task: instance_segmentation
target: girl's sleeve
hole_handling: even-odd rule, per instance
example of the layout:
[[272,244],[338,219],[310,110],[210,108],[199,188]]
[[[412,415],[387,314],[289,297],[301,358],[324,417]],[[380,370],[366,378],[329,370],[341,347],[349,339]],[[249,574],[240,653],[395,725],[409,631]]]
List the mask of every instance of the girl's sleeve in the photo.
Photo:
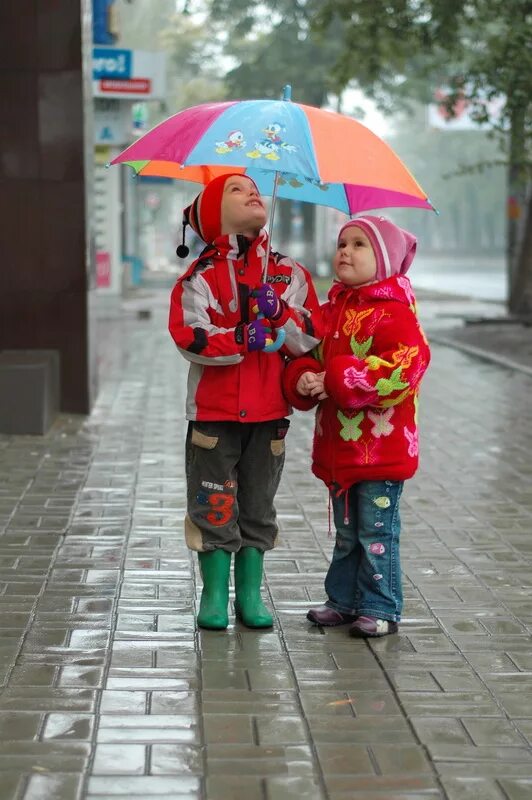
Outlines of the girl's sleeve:
[[292,358],[304,355],[313,349],[321,340],[323,336],[323,323],[320,305],[309,272],[296,262],[292,262],[292,269],[291,282],[282,295],[283,309],[280,319],[275,323],[277,327],[283,326],[286,336],[282,352]]
[[239,363],[243,358],[245,350],[244,342],[237,342],[236,328],[221,328],[213,325],[207,309],[215,304],[209,286],[200,273],[191,274],[189,270],[176,284],[171,295],[169,319],[169,330],[175,343],[183,356],[188,360],[196,363],[215,366]]
[[430,350],[425,336],[413,311],[405,306],[400,306],[375,334],[371,349],[373,354],[363,358],[352,355],[335,356],[327,367],[325,378],[325,390],[338,406],[345,409],[356,409],[366,406],[385,408],[399,404],[410,394],[416,390],[430,361]]
[[318,373],[323,371],[323,368],[319,361],[309,356],[305,356],[294,360],[288,363],[283,371],[282,378],[282,384],[283,392],[288,403],[299,410],[309,410],[316,406],[319,402],[317,397],[312,397],[300,395],[296,389],[297,383],[302,374],[307,371]]

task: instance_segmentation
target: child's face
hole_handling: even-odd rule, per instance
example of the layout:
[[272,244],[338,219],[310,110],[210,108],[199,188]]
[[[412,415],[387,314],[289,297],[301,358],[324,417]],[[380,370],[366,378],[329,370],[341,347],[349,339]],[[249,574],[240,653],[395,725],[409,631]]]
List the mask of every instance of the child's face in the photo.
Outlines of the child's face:
[[240,233],[254,238],[265,224],[267,217],[265,207],[255,185],[250,179],[243,176],[236,175],[228,178],[225,184],[222,197],[221,218],[222,234],[229,234]]
[[354,225],[344,229],[338,242],[337,250],[333,260],[333,266],[337,279],[348,286],[358,286],[375,280],[377,268],[376,259],[370,240],[362,229]]

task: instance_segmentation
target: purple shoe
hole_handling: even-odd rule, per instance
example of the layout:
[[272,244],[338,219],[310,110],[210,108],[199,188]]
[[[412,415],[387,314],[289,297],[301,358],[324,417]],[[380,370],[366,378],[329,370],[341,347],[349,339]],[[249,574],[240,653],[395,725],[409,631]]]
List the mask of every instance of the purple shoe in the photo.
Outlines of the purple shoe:
[[355,615],[345,614],[327,606],[323,605],[318,607],[312,608],[307,612],[307,619],[316,625],[320,625],[330,627],[346,624],[351,622],[355,619]]
[[352,624],[349,630],[349,634],[354,637],[371,638],[375,638],[397,633],[398,631],[398,623],[388,620],[384,620],[369,616],[359,616]]

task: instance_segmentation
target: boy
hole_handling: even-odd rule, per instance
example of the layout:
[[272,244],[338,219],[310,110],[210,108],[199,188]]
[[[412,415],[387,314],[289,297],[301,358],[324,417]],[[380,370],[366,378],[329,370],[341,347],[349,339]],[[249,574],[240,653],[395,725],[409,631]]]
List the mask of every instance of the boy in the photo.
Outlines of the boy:
[[418,465],[417,405],[418,386],[430,360],[429,347],[417,319],[414,296],[406,274],[416,251],[416,238],[384,218],[367,215],[353,219],[341,228],[333,264],[336,277],[323,310],[326,332],[316,359],[307,356],[293,361],[284,372],[283,383],[287,400],[297,408],[308,409],[321,402],[316,415],[312,472],[329,486],[337,535],[332,559],[325,581],[326,604],[309,610],[307,618],[316,625],[333,626],[351,622],[350,635],[364,637],[377,637],[397,632],[401,616],[402,594],[399,543],[400,528],[399,503],[404,481],[414,474]]
[[[201,628],[226,629],[231,554],[235,552],[235,613],[246,626],[256,628],[269,627],[274,623],[260,596],[264,552],[274,547],[278,533],[273,502],[284,463],[284,438],[288,429],[290,408],[282,394],[281,381],[286,355],[299,356],[313,348],[321,337],[319,304],[308,272],[298,263],[277,253],[270,253],[267,264],[268,241],[265,206],[254,182],[242,174],[226,174],[213,179],[184,212],[184,228],[188,223],[207,245],[172,290],[169,330],[182,355],[190,362],[185,416],[189,421],[186,449],[187,473],[187,514],[184,525],[188,548],[197,551],[204,585],[197,622]],[[284,348],[278,352],[263,351],[281,326],[286,334]]]

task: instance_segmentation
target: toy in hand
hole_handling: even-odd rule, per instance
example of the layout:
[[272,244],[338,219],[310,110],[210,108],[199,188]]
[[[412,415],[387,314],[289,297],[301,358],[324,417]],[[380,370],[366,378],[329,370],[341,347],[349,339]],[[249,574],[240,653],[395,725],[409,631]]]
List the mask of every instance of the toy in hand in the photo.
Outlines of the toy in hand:
[[276,332],[276,336],[275,340],[271,339],[268,344],[264,348],[266,352],[275,352],[279,350],[284,343],[286,336],[285,330],[281,327],[285,320],[287,306],[285,302],[279,299],[272,288],[266,284],[262,284],[251,292],[251,296],[255,298],[258,302],[252,307],[253,312],[258,314],[258,319],[266,318],[271,326],[275,328]]
[[259,313],[269,319],[276,319],[281,315],[282,309],[282,304],[272,287],[266,284],[262,284],[251,292],[251,296],[256,299],[256,303],[252,309],[254,313]]

